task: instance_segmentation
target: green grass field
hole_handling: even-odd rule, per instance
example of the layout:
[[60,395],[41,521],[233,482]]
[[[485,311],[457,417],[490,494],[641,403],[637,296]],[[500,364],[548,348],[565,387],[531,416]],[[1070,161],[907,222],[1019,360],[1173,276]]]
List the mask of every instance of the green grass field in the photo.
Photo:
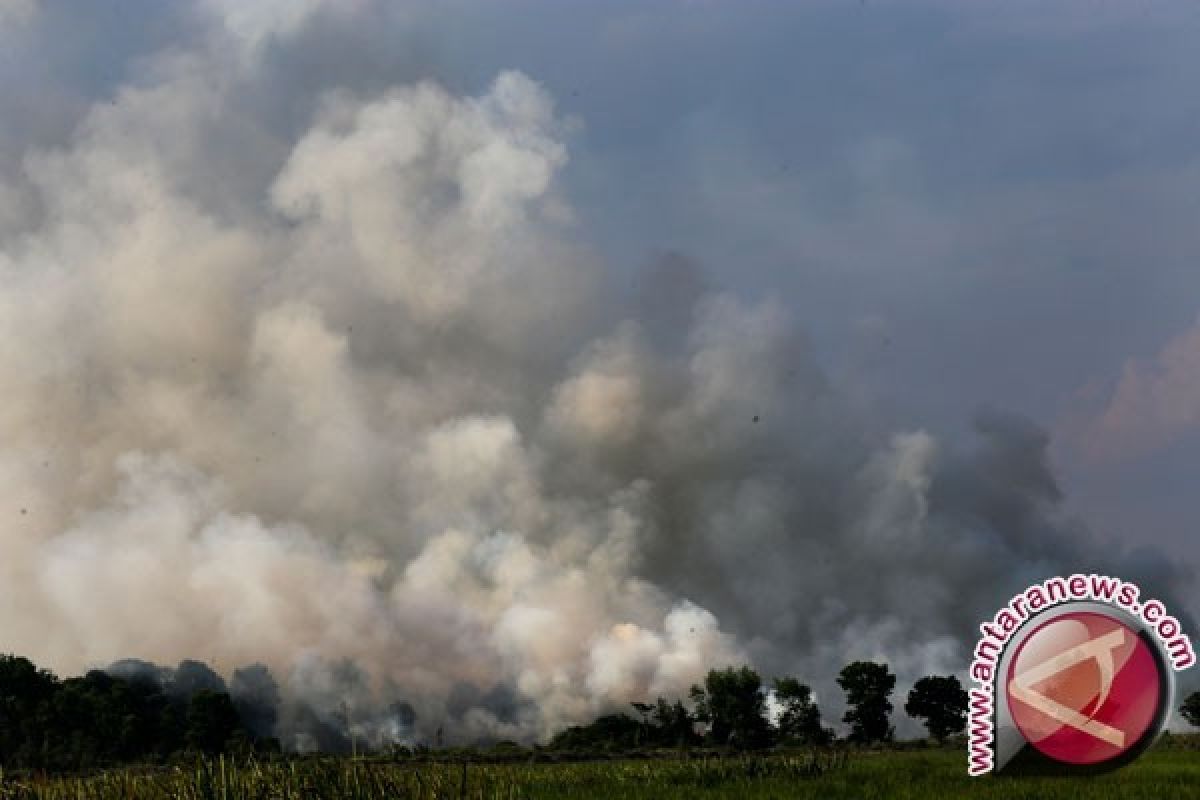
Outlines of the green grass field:
[[856,798],[1077,798],[1194,798],[1200,796],[1200,751],[1158,748],[1123,770],[1093,778],[967,778],[962,753],[944,750],[924,750],[827,757],[800,754],[763,757],[679,760],[673,759],[505,764],[397,763],[341,759],[301,760],[271,764],[242,764],[220,761],[187,768],[148,770],[117,770],[79,778],[39,778],[35,776],[5,776],[0,783],[0,798],[38,800],[115,800],[119,798],[170,798],[208,800],[343,798],[378,800],[385,798],[512,798]]

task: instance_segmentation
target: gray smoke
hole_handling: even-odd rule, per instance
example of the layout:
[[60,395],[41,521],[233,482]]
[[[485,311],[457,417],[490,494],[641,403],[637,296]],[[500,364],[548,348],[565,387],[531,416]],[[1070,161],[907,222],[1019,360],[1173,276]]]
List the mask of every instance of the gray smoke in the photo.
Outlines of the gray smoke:
[[[171,680],[228,687],[261,731],[280,730],[288,747],[346,749],[348,736],[373,743],[503,738],[529,741],[635,699],[681,694],[710,667],[750,660],[767,674],[800,674],[835,711],[833,675],[849,658],[887,658],[904,680],[963,668],[973,627],[1016,589],[1053,573],[1106,566],[1167,597],[1191,579],[1154,554],[1095,556],[1079,526],[1063,516],[1042,433],[1025,420],[983,414],[971,442],[944,442],[921,430],[890,432],[854,411],[784,307],[719,291],[678,253],[656,260],[630,301],[613,288],[558,180],[577,121],[563,118],[535,78],[508,71],[474,94],[407,78],[403,63],[378,72],[351,57],[341,72],[284,67],[322,62],[323,38],[385,13],[369,4],[208,2],[196,4],[129,46],[143,50],[98,98],[67,85],[60,110],[34,118],[3,143],[0,197],[0,570],[0,646],[65,672],[136,655],[118,668],[138,675],[195,655],[212,665],[180,665]],[[54,12],[31,1],[0,4],[0,44],[47,37]]]

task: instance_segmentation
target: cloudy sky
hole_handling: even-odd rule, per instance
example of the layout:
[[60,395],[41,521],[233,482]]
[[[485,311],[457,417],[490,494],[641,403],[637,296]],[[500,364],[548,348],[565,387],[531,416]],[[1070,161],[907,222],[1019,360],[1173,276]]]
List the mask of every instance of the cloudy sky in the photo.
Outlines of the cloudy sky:
[[1020,411],[1051,431],[1066,493],[1098,533],[1162,542],[1181,558],[1195,559],[1196,503],[1189,490],[1200,446],[1200,268],[1196,268],[1200,98],[1190,91],[1200,10],[1190,3],[865,3],[693,4],[599,3],[586,10],[550,3],[525,7],[540,23],[506,7],[441,15],[423,40],[452,81],[469,87],[505,64],[542,79],[566,110],[584,121],[566,177],[576,202],[618,270],[670,250],[694,259],[718,283],[749,294],[774,293],[798,314],[830,368],[845,373],[868,401],[898,424],[958,429],[981,407]]
[[635,264],[667,249],[696,259],[715,281],[747,293],[774,293],[798,313],[830,368],[845,372],[871,404],[900,424],[956,429],[981,407],[1025,413],[1053,432],[1066,493],[1098,532],[1165,543],[1182,558],[1195,558],[1196,501],[1187,490],[1200,454],[1199,236],[1200,98],[1190,91],[1200,10],[1188,3],[867,3],[696,4],[595,4],[588,12],[545,4],[536,27],[508,10],[438,20],[427,43],[467,86],[505,63],[540,77],[568,111],[585,122],[566,177],[600,244],[619,265]]
[[[771,668],[822,671],[850,656],[888,656],[903,670],[958,669],[970,624],[1014,590],[1054,569],[1125,567],[1166,596],[1193,598],[1200,447],[1200,94],[1200,6],[1186,2],[387,2],[300,0],[85,3],[0,0],[0,370],[12,396],[0,421],[6,437],[8,580],[39,598],[34,616],[0,601],[20,649],[65,670],[122,657],[214,657],[223,668],[263,659],[311,694],[311,659],[347,657],[400,695],[459,696],[428,668],[428,654],[464,660],[456,683],[518,699],[459,708],[463,731],[534,736],[640,692],[675,690],[711,659],[751,658]],[[174,591],[181,585],[239,598],[206,615]],[[896,566],[888,586],[843,597],[875,564]],[[458,639],[443,641],[420,626],[438,603]],[[170,562],[183,576],[130,580],[131,566]],[[863,646],[816,640],[822,624],[853,630]],[[933,587],[911,614],[888,610],[917,585]],[[357,640],[334,629],[347,618],[372,634]],[[324,606],[310,599],[316,584],[338,588]],[[164,609],[149,630],[131,609]],[[210,654],[197,629],[229,643]],[[949,577],[927,563],[947,551]],[[570,596],[569,624],[552,618]],[[429,701],[427,719],[455,704]]]

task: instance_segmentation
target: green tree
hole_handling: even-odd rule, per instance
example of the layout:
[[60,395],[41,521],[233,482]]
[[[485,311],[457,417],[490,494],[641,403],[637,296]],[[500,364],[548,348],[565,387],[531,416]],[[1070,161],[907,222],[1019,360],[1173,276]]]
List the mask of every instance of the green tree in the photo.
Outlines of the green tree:
[[956,676],[926,676],[917,681],[909,692],[904,710],[914,718],[922,719],[929,732],[940,744],[951,734],[961,732],[965,729],[968,703],[968,696]]
[[766,707],[760,675],[747,666],[739,668],[730,667],[722,670],[711,670],[706,677],[704,687],[694,686],[690,693],[696,712],[695,718],[710,723],[709,738],[713,743],[751,749],[769,745],[770,730],[766,715]]
[[821,726],[820,711],[812,697],[811,688],[792,677],[774,679],[774,698],[782,707],[777,723],[778,736],[784,742],[808,745],[825,745],[832,739],[832,731]]
[[40,765],[40,755],[45,736],[38,731],[45,728],[38,723],[44,715],[44,705],[57,689],[58,681],[54,675],[38,668],[28,659],[12,655],[0,656],[0,764],[21,764]]
[[848,709],[842,719],[851,727],[849,739],[857,743],[868,744],[892,740],[895,730],[890,726],[889,716],[893,709],[889,698],[895,687],[896,677],[885,664],[863,661],[857,661],[843,667],[836,682],[845,691]]
[[673,703],[668,702],[665,698],[659,697],[654,710],[655,734],[659,744],[682,747],[691,744],[695,738],[693,717],[681,701],[677,700]]
[[1188,695],[1180,708],[1180,713],[1187,722],[1193,726],[1200,727],[1200,691],[1196,691]]
[[[205,689],[188,698],[166,692],[161,670],[127,661],[119,663],[124,669],[111,671],[96,670],[62,681],[23,658],[0,655],[0,766],[39,769],[77,769],[164,758],[188,745],[212,753],[234,747],[245,753],[260,745],[271,745],[271,740],[254,740],[227,693]],[[191,670],[199,675],[207,669],[200,665]]]
[[643,732],[644,725],[625,714],[614,714],[599,717],[588,725],[570,727],[554,736],[549,743],[550,749],[582,752],[624,750],[639,746]]
[[188,704],[186,715],[186,741],[188,746],[200,751],[211,754],[219,753],[226,749],[227,744],[242,727],[236,708],[228,694],[207,689],[200,689],[193,694]]

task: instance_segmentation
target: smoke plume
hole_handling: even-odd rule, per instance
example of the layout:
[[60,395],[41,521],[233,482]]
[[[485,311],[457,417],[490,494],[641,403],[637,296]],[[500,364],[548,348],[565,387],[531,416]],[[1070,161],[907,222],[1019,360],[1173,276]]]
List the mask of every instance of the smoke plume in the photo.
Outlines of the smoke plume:
[[[18,127],[0,149],[0,479],[0,646],[65,672],[137,657],[117,668],[166,680],[162,665],[200,658],[173,671],[174,685],[228,687],[259,730],[279,728],[288,747],[343,747],[347,730],[372,741],[512,739],[529,741],[633,700],[682,694],[710,668],[749,660],[767,674],[799,674],[836,707],[832,676],[850,658],[886,657],[904,679],[963,668],[972,629],[1014,590],[1052,573],[1102,566],[1076,524],[1063,517],[1043,435],[1028,422],[998,414],[980,415],[971,442],[944,442],[921,430],[885,432],[849,404],[784,306],[714,289],[684,256],[660,258],[633,299],[612,283],[560,181],[579,120],[564,118],[534,77],[506,71],[478,91],[451,91],[433,79],[344,73],[288,81],[284,65],[300,63],[370,5],[202,2],[135,44],[141,51],[99,99],[63,87],[59,106]],[[23,1],[0,13],[0,42],[52,35],[53,10]],[[1185,584],[1174,567],[1145,553],[1116,569],[1162,595]]]

